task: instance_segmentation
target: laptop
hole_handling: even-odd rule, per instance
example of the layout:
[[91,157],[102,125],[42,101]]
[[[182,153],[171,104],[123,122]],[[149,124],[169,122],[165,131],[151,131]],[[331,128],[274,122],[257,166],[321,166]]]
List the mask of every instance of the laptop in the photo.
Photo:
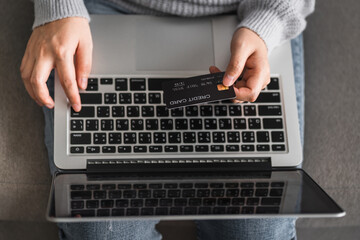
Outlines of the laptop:
[[55,78],[54,161],[59,170],[54,176],[48,204],[47,219],[56,222],[69,222],[144,219],[230,219],[276,217],[340,217],[346,214],[302,169],[296,167],[303,161],[298,122],[290,41],[272,51],[270,58],[271,82],[260,94],[256,102],[237,104],[226,101],[208,103],[168,110],[165,105],[161,86],[164,81],[185,78],[208,73],[208,66],[215,65],[224,71],[230,58],[229,44],[238,21],[234,15],[190,19],[132,15],[94,15],[90,24],[94,43],[93,66],[87,89],[81,92],[82,110],[78,113],[72,111],[56,74]]

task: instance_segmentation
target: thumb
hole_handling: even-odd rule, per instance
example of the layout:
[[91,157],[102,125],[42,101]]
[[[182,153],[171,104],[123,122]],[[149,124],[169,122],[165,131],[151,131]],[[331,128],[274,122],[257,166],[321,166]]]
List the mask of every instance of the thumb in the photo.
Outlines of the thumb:
[[88,77],[91,71],[92,61],[92,45],[91,41],[89,42],[79,42],[75,58],[76,78],[78,86],[81,89],[86,89],[87,87]]
[[238,48],[234,50],[234,51],[231,55],[230,61],[227,67],[223,80],[223,85],[228,86],[229,86],[233,85],[235,81],[239,78],[242,73],[244,69],[245,64],[250,54],[249,51],[247,51],[242,48]]

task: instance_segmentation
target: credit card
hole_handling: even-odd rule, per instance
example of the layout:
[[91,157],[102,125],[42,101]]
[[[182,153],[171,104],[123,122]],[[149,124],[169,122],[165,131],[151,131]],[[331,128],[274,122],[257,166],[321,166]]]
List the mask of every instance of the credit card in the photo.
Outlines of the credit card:
[[167,107],[169,109],[187,106],[196,104],[230,99],[234,99],[236,96],[234,91],[233,86],[227,87],[222,84],[224,72],[220,72],[218,73],[210,74],[181,79],[174,80],[170,81],[163,81],[162,86],[164,93],[164,100]]

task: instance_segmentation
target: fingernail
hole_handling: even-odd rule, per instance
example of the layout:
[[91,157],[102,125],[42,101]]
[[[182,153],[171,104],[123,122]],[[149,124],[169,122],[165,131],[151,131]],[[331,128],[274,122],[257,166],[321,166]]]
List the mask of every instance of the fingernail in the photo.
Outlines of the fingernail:
[[83,89],[86,89],[87,85],[88,79],[84,77],[85,78],[81,78],[81,79],[80,82],[81,80],[81,85]]
[[74,111],[79,112],[81,110],[81,106],[78,104],[73,104],[72,107],[74,110]]
[[53,107],[53,105],[52,104],[48,104],[44,106],[48,107],[46,108],[52,109]]
[[231,75],[227,74],[226,73],[223,80],[223,84],[226,86],[231,86],[233,84],[235,77]]

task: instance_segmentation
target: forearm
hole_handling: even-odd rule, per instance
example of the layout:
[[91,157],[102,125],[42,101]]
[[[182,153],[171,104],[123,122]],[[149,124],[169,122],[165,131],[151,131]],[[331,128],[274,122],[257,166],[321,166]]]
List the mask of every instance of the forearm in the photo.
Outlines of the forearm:
[[35,22],[34,20],[33,28],[43,25],[49,22],[69,17],[83,17],[90,20],[89,15],[85,6],[83,0],[34,0]]
[[314,11],[315,0],[273,0],[269,1],[259,0],[244,0],[239,4],[238,15],[241,21],[238,27],[245,27],[250,29],[258,34],[263,39],[267,46],[269,52],[278,45],[287,40],[294,38],[304,30],[306,26],[306,22],[305,18]]

